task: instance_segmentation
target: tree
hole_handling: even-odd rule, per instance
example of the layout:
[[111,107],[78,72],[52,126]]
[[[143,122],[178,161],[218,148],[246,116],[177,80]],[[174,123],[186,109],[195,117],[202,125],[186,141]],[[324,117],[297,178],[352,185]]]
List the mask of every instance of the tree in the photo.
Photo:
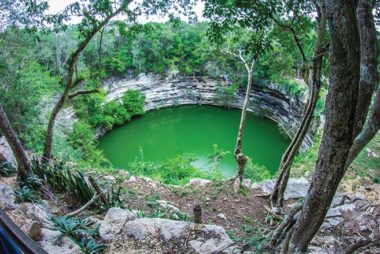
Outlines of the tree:
[[[81,54],[96,34],[101,30],[115,17],[120,14],[127,14],[130,22],[135,22],[138,15],[142,13],[149,14],[155,14],[161,11],[168,11],[174,3],[172,1],[152,0],[146,0],[136,7],[130,10],[129,6],[132,0],[120,0],[116,1],[104,0],[90,1],[82,0],[82,4],[77,2],[68,6],[63,14],[54,16],[50,19],[58,28],[63,27],[62,22],[67,19],[72,15],[78,15],[83,17],[81,22],[78,26],[78,30],[80,34],[81,39],[77,47],[71,55],[67,65],[64,89],[53,109],[49,120],[45,138],[45,143],[43,157],[45,161],[51,160],[52,156],[53,135],[55,122],[59,113],[64,107],[70,97],[70,93],[81,84],[84,78],[77,73],[77,62]],[[188,1],[180,2],[180,7],[185,7]]]
[[10,146],[15,157],[16,158],[18,170],[17,171],[17,179],[22,182],[26,181],[28,177],[32,172],[32,168],[29,160],[24,151],[23,147],[11,125],[7,117],[1,104],[0,105],[0,131],[5,137]]
[[247,82],[244,101],[242,108],[241,117],[238,131],[236,144],[234,152],[234,156],[237,163],[237,171],[233,179],[234,183],[234,191],[237,192],[241,187],[243,179],[245,166],[249,158],[243,153],[242,147],[244,128],[245,126],[247,110],[249,105],[250,96],[252,88],[253,82],[253,74],[256,62],[260,55],[269,45],[266,32],[262,30],[259,31],[251,32],[247,40],[242,39],[244,36],[244,34],[240,34],[234,35],[240,37],[236,42],[236,38],[232,38],[234,50],[232,50],[230,45],[225,51],[228,54],[238,59],[244,66],[247,72]]
[[[289,33],[298,52],[299,63],[296,68],[302,70],[304,79],[309,88],[309,97],[300,126],[283,156],[281,161],[278,175],[274,190],[271,196],[271,202],[273,207],[281,207],[283,202],[283,195],[287,185],[293,160],[297,154],[302,143],[310,128],[313,118],[313,114],[316,107],[320,92],[321,84],[321,77],[323,57],[326,52],[325,31],[326,18],[322,6],[321,1],[316,0],[310,1],[276,1],[272,0],[258,1],[218,1],[210,0],[206,2],[206,8],[205,12],[206,16],[212,19],[212,31],[231,28],[231,24],[237,23],[242,26],[252,29],[262,26],[267,26],[273,23],[286,32]],[[311,19],[313,10],[317,13],[316,31],[317,37],[315,44],[313,57],[310,59],[307,52],[304,47],[300,36],[305,28],[306,20]]]
[[326,45],[324,42],[326,26],[326,16],[324,6],[316,1],[312,1],[317,12],[317,37],[314,51],[314,55],[311,64],[310,75],[309,72],[309,61],[307,59],[300,41],[294,29],[291,25],[285,25],[273,18],[279,26],[291,31],[292,36],[294,39],[295,44],[299,50],[302,60],[303,69],[306,71],[305,75],[305,81],[308,85],[309,89],[309,95],[307,104],[300,126],[284,154],[280,163],[279,171],[273,191],[270,198],[272,207],[283,207],[284,193],[288,183],[291,167],[295,157],[297,154],[302,143],[310,128],[313,118],[313,113],[316,107],[320,92],[321,86],[322,86],[321,77],[323,57],[326,52]]
[[[289,251],[305,252],[309,244],[323,222],[338,187],[349,165],[363,147],[375,135],[379,128],[380,116],[379,90],[378,91],[368,119],[363,127],[358,119],[363,119],[368,113],[368,107],[361,102],[363,94],[369,94],[367,98],[371,99],[373,93],[367,91],[374,87],[377,63],[373,58],[376,53],[376,40],[372,14],[373,5],[367,0],[333,1],[325,0],[331,40],[330,51],[330,63],[329,90],[326,103],[326,121],[315,171],[310,188],[303,204],[292,210],[287,219],[279,226],[279,230],[289,230],[282,248],[282,253]],[[363,74],[362,70],[366,68],[366,73],[370,73],[369,77]],[[273,238],[279,237],[277,229]],[[298,209],[302,209],[299,214],[295,216]],[[272,239],[272,243],[277,241]]]

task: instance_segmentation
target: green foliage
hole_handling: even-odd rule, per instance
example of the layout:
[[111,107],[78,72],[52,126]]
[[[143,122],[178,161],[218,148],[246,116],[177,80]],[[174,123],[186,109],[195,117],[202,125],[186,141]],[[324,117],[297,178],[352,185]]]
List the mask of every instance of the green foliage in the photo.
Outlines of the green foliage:
[[148,176],[161,181],[166,184],[181,185],[187,184],[189,180],[193,178],[214,179],[221,179],[222,177],[220,171],[205,171],[195,167],[191,164],[193,160],[184,156],[178,156],[167,161],[167,162],[160,164],[159,163],[147,162],[140,160],[136,160],[135,162],[128,164],[126,169],[133,175],[139,175]]
[[91,238],[85,239],[87,238],[83,238],[78,242],[77,242],[81,250],[84,254],[96,254],[101,253],[106,249],[106,245],[97,242],[93,239]]
[[74,125],[73,130],[68,137],[68,142],[75,148],[79,151],[81,155],[81,159],[83,159],[87,163],[91,165],[96,165],[105,164],[106,160],[103,155],[101,151],[97,149],[97,140],[94,134],[95,130],[87,123],[79,119]]
[[76,113],[80,120],[74,124],[73,130],[69,135],[68,139],[69,143],[81,153],[81,158],[86,164],[91,165],[106,166],[108,163],[101,151],[97,149],[97,139],[95,135],[95,128],[102,128],[106,130],[112,129],[116,125],[120,125],[130,120],[134,116],[140,115],[144,113],[145,97],[140,92],[133,90],[127,90],[120,101],[115,101],[105,102],[106,97],[104,93],[96,94],[80,98],[74,102]]
[[10,163],[6,161],[2,161],[4,162],[0,162],[0,176],[7,177],[11,175],[16,173],[16,168]]
[[121,194],[122,188],[120,187],[116,189],[113,188],[113,186],[107,191],[106,196],[106,198],[108,206],[104,208],[106,209],[114,207],[117,207],[124,208],[121,199]]
[[94,191],[86,181],[83,175],[80,171],[73,170],[67,169],[63,162],[56,161],[51,165],[45,165],[41,163],[38,159],[32,159],[32,167],[33,173],[41,179],[45,181],[52,187],[56,190],[61,192],[68,191],[76,197],[83,204],[87,203],[94,195]]
[[265,180],[272,179],[273,177],[269,170],[266,169],[265,166],[258,165],[251,162],[253,161],[249,160],[248,161],[246,165],[244,174],[244,178],[250,179],[254,182],[260,182]]
[[145,96],[139,92],[131,89],[124,93],[124,94],[122,99],[124,108],[129,115],[134,116],[140,115],[144,114],[145,98]]
[[238,89],[238,84],[236,83],[234,83],[228,86],[224,86],[219,83],[218,83],[216,88],[216,92],[217,100],[218,102],[225,106],[227,106],[235,99],[235,95]]
[[22,187],[15,190],[13,194],[15,197],[16,198],[16,202],[21,203],[27,202],[36,203],[40,201],[40,197],[38,193],[33,189],[32,189],[26,185]]
[[91,221],[88,219],[77,219],[72,217],[64,216],[59,217],[51,218],[53,225],[53,229],[61,232],[63,236],[69,237],[75,241],[80,247],[82,252],[86,254],[95,254],[100,253],[107,247],[103,244],[99,243],[95,241],[93,237],[97,237],[99,234],[99,227],[93,228],[90,227]]

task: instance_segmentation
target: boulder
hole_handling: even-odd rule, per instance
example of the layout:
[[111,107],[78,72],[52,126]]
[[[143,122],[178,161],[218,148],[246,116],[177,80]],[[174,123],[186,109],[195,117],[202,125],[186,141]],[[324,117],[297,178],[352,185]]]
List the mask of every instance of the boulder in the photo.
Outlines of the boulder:
[[39,222],[33,222],[30,226],[30,227],[27,233],[30,238],[36,241],[38,241],[42,240],[42,230],[41,226]]
[[103,221],[101,222],[99,230],[99,234],[102,239],[106,241],[109,241],[114,239],[116,235],[120,233],[125,223],[131,220],[133,220],[137,218],[137,217],[136,213],[123,209],[115,207],[109,209]]
[[251,188],[252,184],[252,183],[251,179],[243,179],[242,183],[242,187],[243,186],[247,188]]
[[43,228],[42,231],[42,240],[38,242],[44,250],[48,253],[55,254],[55,253],[74,254],[78,254],[82,253],[79,247],[74,241],[67,237],[61,237],[62,233],[58,231],[54,231],[49,229]]
[[211,253],[232,253],[231,246],[233,242],[222,227],[213,225],[206,225],[196,224],[189,222],[155,218],[140,218],[126,223],[123,228],[121,233],[111,245],[107,253],[200,253],[204,254]]
[[[290,178],[287,187],[284,194],[284,198],[285,200],[301,198],[306,196],[309,188],[310,184],[306,178]],[[269,180],[253,184],[251,188],[254,189],[258,189],[265,193],[266,194],[271,194],[273,190],[275,183],[276,182],[272,180]]]

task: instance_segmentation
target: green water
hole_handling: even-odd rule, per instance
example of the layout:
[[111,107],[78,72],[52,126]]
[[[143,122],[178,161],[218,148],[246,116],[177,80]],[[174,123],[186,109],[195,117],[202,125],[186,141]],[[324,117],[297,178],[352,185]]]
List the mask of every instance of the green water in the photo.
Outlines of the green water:
[[[220,149],[231,152],[220,163],[220,168],[226,177],[234,175],[236,165],[232,153],[234,149],[241,111],[210,106],[181,106],[183,107],[172,108],[149,112],[143,116],[135,119],[128,123],[109,132],[99,140],[99,147],[103,150],[105,155],[115,167],[123,168],[142,154],[145,161],[162,162],[181,154],[188,155],[195,159],[194,165],[207,169],[209,165],[208,157],[214,150],[213,145],[217,144]],[[246,155],[250,157],[255,164],[263,165],[273,173],[277,170],[282,155],[289,143],[288,139],[281,135],[275,123],[266,119],[261,119],[249,114],[247,118],[244,134],[243,150]]]

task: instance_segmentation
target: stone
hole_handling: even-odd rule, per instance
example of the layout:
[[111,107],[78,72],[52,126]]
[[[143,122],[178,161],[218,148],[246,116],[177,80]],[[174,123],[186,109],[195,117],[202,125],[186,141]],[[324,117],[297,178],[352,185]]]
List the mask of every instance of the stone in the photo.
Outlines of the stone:
[[28,236],[32,239],[36,241],[40,241],[42,238],[42,231],[41,226],[39,222],[33,222],[31,225],[29,230],[28,231]]
[[103,176],[103,179],[110,182],[115,183],[116,181],[115,177],[111,176]]
[[190,179],[188,184],[185,186],[191,186],[200,187],[205,185],[211,182],[210,180],[198,178],[192,178],[194,179]]
[[134,176],[132,176],[127,180],[124,182],[128,184],[133,183],[137,181],[137,178]]
[[[302,177],[302,178],[290,178],[286,189],[284,194],[284,198],[285,200],[301,198],[306,196],[309,188],[310,184],[307,179]],[[254,189],[259,189],[266,194],[271,194],[273,190],[275,183],[275,181],[271,180],[267,180],[262,182],[253,184],[251,188]]]
[[196,224],[189,222],[155,218],[140,218],[126,223],[121,233],[116,240],[112,242],[108,253],[200,253],[204,254],[209,253],[233,253],[230,247],[233,243],[222,227],[214,225],[206,225]]
[[109,241],[114,239],[116,235],[120,233],[125,223],[132,220],[136,219],[137,217],[136,213],[123,209],[115,207],[109,209],[103,221],[100,223],[99,234],[102,239],[106,241]]
[[15,202],[15,197],[13,194],[13,189],[9,186],[2,183],[0,183],[0,208],[5,210],[10,209],[14,209],[19,206]]
[[62,233],[58,231],[54,231],[49,229],[43,228],[42,229],[42,240],[38,242],[44,250],[48,253],[55,254],[55,253],[74,254],[78,254],[82,253],[79,246],[72,240],[70,238],[66,237],[61,237]]
[[343,213],[345,212],[352,211],[356,208],[355,204],[347,204],[343,205],[332,208],[329,209],[326,216],[328,218],[340,216],[341,216],[343,211]]
[[217,217],[224,220],[227,220],[226,216],[223,214],[218,214]]
[[243,179],[242,183],[242,187],[243,186],[247,188],[251,188],[252,182],[252,180],[250,179]]

